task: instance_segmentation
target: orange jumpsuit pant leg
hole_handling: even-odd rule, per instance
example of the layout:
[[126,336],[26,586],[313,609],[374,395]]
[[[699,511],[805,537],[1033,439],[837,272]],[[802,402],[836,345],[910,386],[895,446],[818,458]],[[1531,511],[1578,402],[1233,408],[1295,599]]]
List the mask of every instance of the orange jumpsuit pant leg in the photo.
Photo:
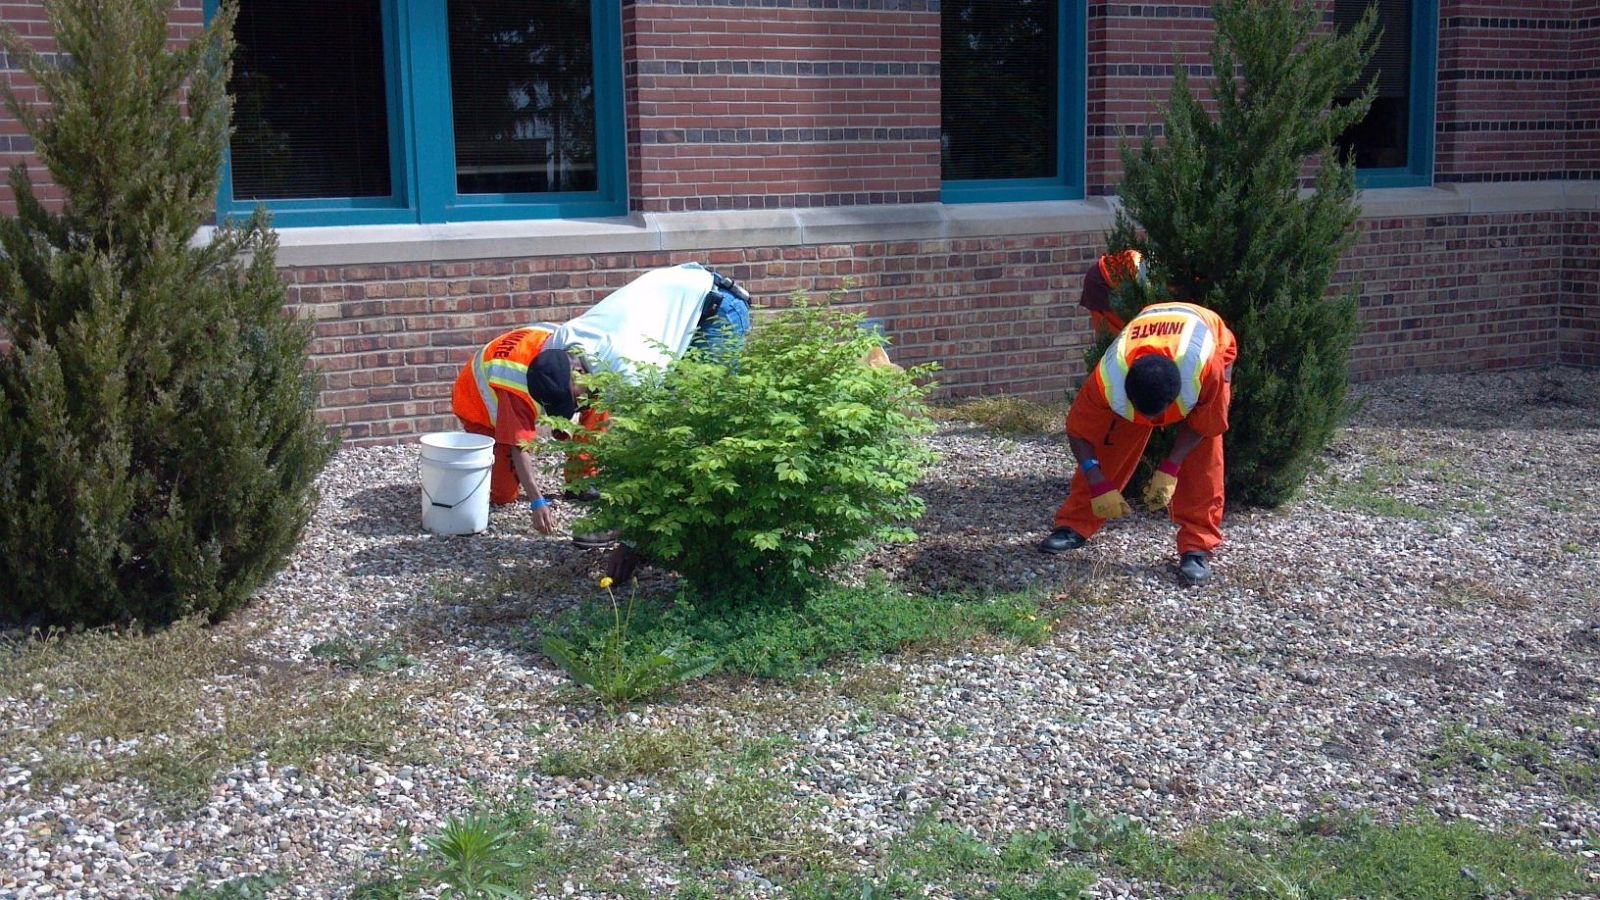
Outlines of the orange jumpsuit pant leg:
[[1212,553],[1223,541],[1221,526],[1225,504],[1223,438],[1218,435],[1203,439],[1185,459],[1180,469],[1177,484],[1169,512],[1171,520],[1179,526],[1177,541],[1179,554],[1194,552]]
[[[490,479],[490,505],[500,506],[515,502],[520,495],[521,487],[512,462],[510,446],[496,442],[494,449],[494,461]],[[464,431],[493,438],[495,434],[495,429],[460,420]]]
[[[1134,473],[1153,428],[1149,426],[1131,422],[1108,410],[1090,421],[1089,433],[1077,435],[1093,443],[1104,475],[1120,490],[1124,489]],[[1084,538],[1092,537],[1106,521],[1093,515],[1087,479],[1081,470],[1074,474],[1068,496],[1058,509],[1054,518],[1054,526],[1070,528]]]
[[[607,414],[586,407],[579,412],[578,424],[584,430],[573,434],[574,443],[583,444],[593,443],[594,438],[590,431],[604,431],[609,418]],[[564,468],[564,478],[569,483],[580,479],[593,477],[599,473],[592,457],[586,453],[580,452],[569,457]]]

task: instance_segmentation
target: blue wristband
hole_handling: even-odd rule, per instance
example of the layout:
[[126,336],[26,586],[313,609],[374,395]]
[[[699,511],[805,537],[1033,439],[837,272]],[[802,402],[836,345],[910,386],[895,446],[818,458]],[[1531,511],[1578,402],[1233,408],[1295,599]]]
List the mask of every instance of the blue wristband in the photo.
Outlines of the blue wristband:
[[540,496],[530,501],[530,508],[536,511],[550,505],[550,501],[542,496]]
[[1101,463],[1096,459],[1091,459],[1081,463],[1081,468],[1086,471],[1092,468],[1099,468]]

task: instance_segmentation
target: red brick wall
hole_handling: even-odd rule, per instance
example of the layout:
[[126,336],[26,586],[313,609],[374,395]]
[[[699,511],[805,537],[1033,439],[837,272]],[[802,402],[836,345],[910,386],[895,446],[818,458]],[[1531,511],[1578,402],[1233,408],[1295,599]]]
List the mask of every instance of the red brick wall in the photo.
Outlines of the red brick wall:
[[1436,136],[1436,175],[1439,182],[1536,180],[1569,177],[1569,88],[1577,68],[1588,64],[1572,52],[1575,15],[1573,0],[1521,0],[1517,2],[1443,2],[1441,8]]
[[1170,93],[1175,57],[1188,67],[1192,89],[1200,89],[1210,76],[1209,49],[1213,31],[1210,2],[1165,3],[1161,5],[1089,2],[1087,32],[1087,133],[1086,138],[1087,192],[1091,195],[1113,195],[1122,171],[1119,147],[1124,137],[1137,143],[1149,127],[1160,133],[1159,107]]
[[1569,213],[1567,224],[1567,253],[1563,274],[1563,289],[1559,309],[1562,361],[1570,364],[1600,367],[1600,210]]
[[1551,213],[1480,216],[1454,215],[1412,219],[1363,219],[1360,242],[1344,260],[1335,283],[1361,283],[1363,332],[1352,357],[1357,377],[1370,378],[1421,371],[1436,372],[1505,368],[1553,363],[1560,359],[1559,330],[1550,306],[1561,290],[1566,213]]
[[927,0],[802,0],[776,5],[755,0],[636,0],[627,8],[626,73],[632,207],[648,211],[807,207],[936,201],[939,187],[939,13]]
[[1570,52],[1574,76],[1568,87],[1568,112],[1569,136],[1567,152],[1567,167],[1573,178],[1600,179],[1600,0],[1581,0],[1574,3]]

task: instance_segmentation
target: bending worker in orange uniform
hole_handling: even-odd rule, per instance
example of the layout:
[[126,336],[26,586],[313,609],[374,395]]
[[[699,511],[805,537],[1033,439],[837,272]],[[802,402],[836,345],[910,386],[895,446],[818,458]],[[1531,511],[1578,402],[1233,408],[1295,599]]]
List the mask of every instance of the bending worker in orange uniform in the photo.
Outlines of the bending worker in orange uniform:
[[1151,509],[1169,508],[1172,520],[1178,524],[1179,577],[1186,585],[1199,585],[1210,579],[1209,557],[1222,541],[1220,528],[1224,507],[1223,433],[1227,430],[1231,367],[1238,353],[1234,335],[1216,313],[1195,304],[1173,301],[1148,306],[1125,325],[1080,390],[1068,414],[1065,428],[1078,467],[1068,496],[1055,514],[1053,532],[1039,545],[1042,551],[1056,553],[1079,548],[1109,519],[1125,517],[1132,511],[1120,492],[1133,475],[1153,428],[1177,424],[1180,430],[1170,455],[1151,479],[1142,498]]
[[[555,523],[549,502],[541,491],[529,449],[535,439],[541,408],[530,393],[530,380],[539,383],[544,361],[558,361],[563,368],[569,364],[563,353],[558,360],[548,355],[541,361],[539,356],[558,328],[555,324],[541,324],[506,332],[487,344],[464,366],[455,383],[452,395],[452,409],[466,431],[495,438],[495,461],[491,471],[490,500],[495,506],[515,502],[520,488],[530,498],[536,530],[546,535],[554,533]],[[577,411],[581,390],[571,379],[570,396],[563,402],[550,403],[542,407],[558,428]]]

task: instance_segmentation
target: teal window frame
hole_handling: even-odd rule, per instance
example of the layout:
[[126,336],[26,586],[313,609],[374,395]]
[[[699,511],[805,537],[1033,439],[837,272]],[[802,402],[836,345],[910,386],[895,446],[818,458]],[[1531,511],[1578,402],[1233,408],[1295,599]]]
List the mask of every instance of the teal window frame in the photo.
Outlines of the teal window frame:
[[1408,159],[1405,167],[1359,168],[1356,174],[1357,185],[1361,188],[1426,187],[1433,184],[1437,72],[1438,0],[1412,0],[1410,88],[1408,127]]
[[[437,135],[454,135],[446,0],[380,0],[385,44],[385,71],[390,130],[391,192],[389,197],[274,200],[236,200],[232,193],[231,148],[224,156],[217,205],[219,218],[244,218],[262,205],[272,214],[275,227],[314,227],[621,216],[627,213],[626,156],[623,104],[620,4],[615,0],[591,0],[591,38],[594,43],[594,89],[596,108],[596,191],[537,194],[458,194],[456,186],[454,139],[438,140]],[[204,0],[207,22],[217,13],[220,0]]]
[[1086,168],[1087,42],[1087,0],[1057,0],[1060,4],[1058,46],[1057,96],[1063,99],[1058,122],[1057,157],[1057,178],[949,180],[941,182],[941,200],[946,203],[1012,202],[1081,199],[1085,196]]

